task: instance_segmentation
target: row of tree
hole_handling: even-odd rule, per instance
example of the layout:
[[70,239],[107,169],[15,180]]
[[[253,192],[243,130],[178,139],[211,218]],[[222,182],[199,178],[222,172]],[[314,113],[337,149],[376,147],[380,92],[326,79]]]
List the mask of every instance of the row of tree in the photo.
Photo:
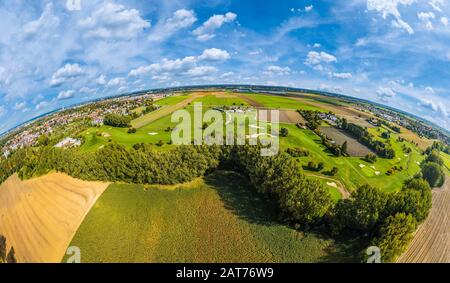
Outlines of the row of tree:
[[391,147],[379,140],[376,140],[373,135],[369,133],[367,129],[355,124],[348,123],[345,118],[342,120],[341,129],[342,129],[353,136],[355,138],[361,143],[367,146],[380,156],[384,158],[393,159],[395,156],[395,151]]

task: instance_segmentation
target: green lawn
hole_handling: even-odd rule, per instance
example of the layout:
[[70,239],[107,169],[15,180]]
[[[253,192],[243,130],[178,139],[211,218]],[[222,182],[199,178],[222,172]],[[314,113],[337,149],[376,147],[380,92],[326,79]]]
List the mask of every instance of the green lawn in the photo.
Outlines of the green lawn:
[[231,94],[229,98],[224,95],[217,96],[215,95],[209,95],[207,96],[199,98],[193,101],[195,102],[201,102],[205,106],[234,106],[232,105],[241,106],[249,106],[249,104],[242,99],[238,97],[232,97],[232,95]]
[[[391,160],[389,159],[378,158],[377,162],[373,164],[367,162],[357,157],[335,157],[322,145],[319,137],[309,130],[298,129],[295,125],[282,125],[290,130],[288,138],[281,138],[280,142],[283,149],[290,147],[301,147],[310,151],[311,156],[299,158],[300,162],[305,165],[310,161],[321,162],[325,163],[325,171],[329,171],[332,167],[338,167],[339,171],[335,179],[343,182],[348,190],[351,191],[364,184],[368,183],[387,192],[393,192],[397,191],[401,188],[404,181],[414,176],[420,169],[419,163],[423,160],[423,157],[417,148],[408,142],[400,143],[396,141],[397,135],[391,134],[391,142],[393,147],[396,152],[396,158]],[[403,171],[395,173],[391,176],[386,175],[386,172],[394,166],[403,167]],[[402,144],[406,144],[412,148],[412,152],[406,156],[402,149]]]
[[147,187],[140,185],[111,185],[101,197],[89,213],[79,229],[70,245],[80,247],[82,256],[82,262],[308,262],[337,261],[357,261],[355,254],[350,254],[332,240],[315,234],[299,232],[276,222],[272,206],[251,188],[247,180],[232,172],[219,171],[211,175],[178,189],[162,187]]

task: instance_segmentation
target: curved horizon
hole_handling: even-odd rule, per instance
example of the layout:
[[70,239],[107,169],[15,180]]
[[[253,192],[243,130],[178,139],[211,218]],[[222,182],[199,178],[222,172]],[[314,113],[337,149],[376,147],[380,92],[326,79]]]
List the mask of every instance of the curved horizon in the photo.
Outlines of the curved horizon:
[[36,117],[60,108],[102,98],[111,94],[187,85],[223,84],[274,85],[311,89],[343,94],[385,105],[414,115],[448,131],[450,127],[449,73],[450,55],[450,4],[440,0],[416,1],[356,0],[348,2],[299,0],[295,2],[284,0],[259,2],[255,0],[246,1],[220,0],[213,1],[193,0],[179,2],[152,0],[116,0],[36,1],[31,4],[23,0],[0,4],[0,132],[4,132]]

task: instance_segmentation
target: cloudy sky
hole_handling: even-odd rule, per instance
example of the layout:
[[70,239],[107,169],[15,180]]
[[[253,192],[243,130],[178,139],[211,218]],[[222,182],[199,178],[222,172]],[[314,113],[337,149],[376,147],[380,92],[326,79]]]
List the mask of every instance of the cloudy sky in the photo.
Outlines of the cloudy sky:
[[341,93],[383,103],[423,117],[450,130],[450,0],[348,0],[344,1],[292,0],[157,0],[66,0],[42,1],[10,0],[0,2],[0,133],[24,121],[57,108],[105,96],[158,87],[220,83],[234,83],[280,85],[317,89]]

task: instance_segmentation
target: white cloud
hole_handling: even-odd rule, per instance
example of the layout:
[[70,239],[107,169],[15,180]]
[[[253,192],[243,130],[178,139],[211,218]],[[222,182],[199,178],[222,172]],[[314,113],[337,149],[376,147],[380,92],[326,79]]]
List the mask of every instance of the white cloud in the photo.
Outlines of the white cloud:
[[101,75],[94,81],[98,84],[100,85],[104,85],[108,82],[106,81],[107,79],[105,75]]
[[1,117],[5,115],[7,111],[6,110],[3,106],[0,105],[0,117]]
[[431,87],[429,86],[424,89],[428,92],[428,93],[433,94],[435,93],[434,89]]
[[313,5],[308,5],[310,6],[306,6],[304,10],[306,11],[304,12],[311,12],[313,9]]
[[318,65],[322,63],[328,63],[337,62],[337,58],[335,56],[328,53],[321,51],[323,52],[310,51],[307,56],[305,63],[307,65],[313,66],[314,65]]
[[212,49],[207,49],[203,51],[202,55],[201,55],[197,58],[200,60],[219,61],[224,61],[229,59],[230,58],[230,54],[227,51],[215,48],[210,48]]
[[78,64],[66,64],[65,66],[57,70],[52,76],[50,83],[51,86],[57,86],[62,84],[77,77],[79,77],[85,74],[85,70]]
[[289,75],[291,71],[292,70],[288,67],[282,67],[273,65],[267,67],[265,72],[264,73],[268,75],[274,75],[272,74],[279,75]]
[[38,34],[43,35],[42,31],[48,29],[50,29],[55,28],[59,26],[60,22],[59,18],[54,15],[53,12],[53,5],[52,3],[48,3],[45,7],[45,8],[39,19],[32,21],[28,23],[23,26],[23,32],[26,37],[31,36]]
[[400,4],[405,6],[410,5],[416,1],[414,0],[367,0],[367,9],[370,11],[376,11],[382,14],[383,19],[386,19],[388,15],[392,16],[396,19],[392,21],[392,25],[395,27],[404,29],[406,31],[410,34],[414,34],[414,31],[410,25],[404,21],[403,21],[400,13],[398,9],[398,5]]
[[188,76],[189,77],[201,77],[217,72],[217,68],[210,66],[197,66],[199,67],[194,67],[190,69],[184,74]]
[[332,73],[332,75],[331,73],[332,77],[342,79],[350,79],[352,78],[352,74],[350,73]]
[[88,37],[103,39],[130,39],[136,37],[142,30],[151,26],[150,22],[145,20],[140,16],[140,12],[135,9],[128,9],[123,5],[117,4],[110,2],[104,2],[98,9],[94,10],[88,18],[79,21],[79,25],[83,28],[86,29],[85,36]]
[[233,76],[236,74],[233,72],[227,72],[223,74],[220,76],[223,78],[228,78]]
[[419,19],[426,28],[426,29],[430,30],[433,29],[433,25],[431,21],[431,20],[435,19],[435,14],[432,12],[418,12],[417,15]]
[[207,21],[203,23],[203,25],[194,30],[193,33],[197,38],[197,40],[202,41],[206,41],[215,37],[215,36],[214,32],[221,27],[222,27],[223,24],[233,22],[237,17],[237,15],[231,12],[229,12],[224,15],[214,15],[207,20]]
[[444,26],[448,26],[449,22],[448,18],[446,17],[441,17],[441,22]]
[[110,87],[123,87],[128,82],[122,77],[117,77],[108,81],[107,86]]
[[316,43],[312,46],[315,48],[320,48],[321,46],[321,44],[320,43]]
[[150,40],[155,41],[161,41],[168,38],[175,33],[182,29],[188,28],[194,24],[197,20],[196,16],[193,10],[180,9],[174,12],[173,15],[162,23],[155,26],[154,30],[150,36]]
[[441,103],[437,103],[431,100],[427,99],[421,99],[419,103],[419,105],[435,112],[439,113],[445,117],[449,117],[449,112],[448,112],[446,107]]
[[26,107],[26,103],[24,102],[17,102],[14,107],[14,110],[24,110]]
[[75,91],[73,90],[65,90],[67,91],[63,91],[59,92],[58,96],[57,97],[58,100],[64,100],[73,98],[75,94]]
[[444,4],[444,0],[431,0],[427,3],[429,3],[429,5],[433,7],[433,9],[439,12],[442,12],[442,8],[440,6]]
[[49,103],[46,101],[42,101],[38,103],[35,107],[36,110],[41,110],[49,106]]
[[396,95],[395,91],[390,87],[379,87],[377,91],[377,95],[380,100],[384,102],[389,102],[389,99],[392,98]]

